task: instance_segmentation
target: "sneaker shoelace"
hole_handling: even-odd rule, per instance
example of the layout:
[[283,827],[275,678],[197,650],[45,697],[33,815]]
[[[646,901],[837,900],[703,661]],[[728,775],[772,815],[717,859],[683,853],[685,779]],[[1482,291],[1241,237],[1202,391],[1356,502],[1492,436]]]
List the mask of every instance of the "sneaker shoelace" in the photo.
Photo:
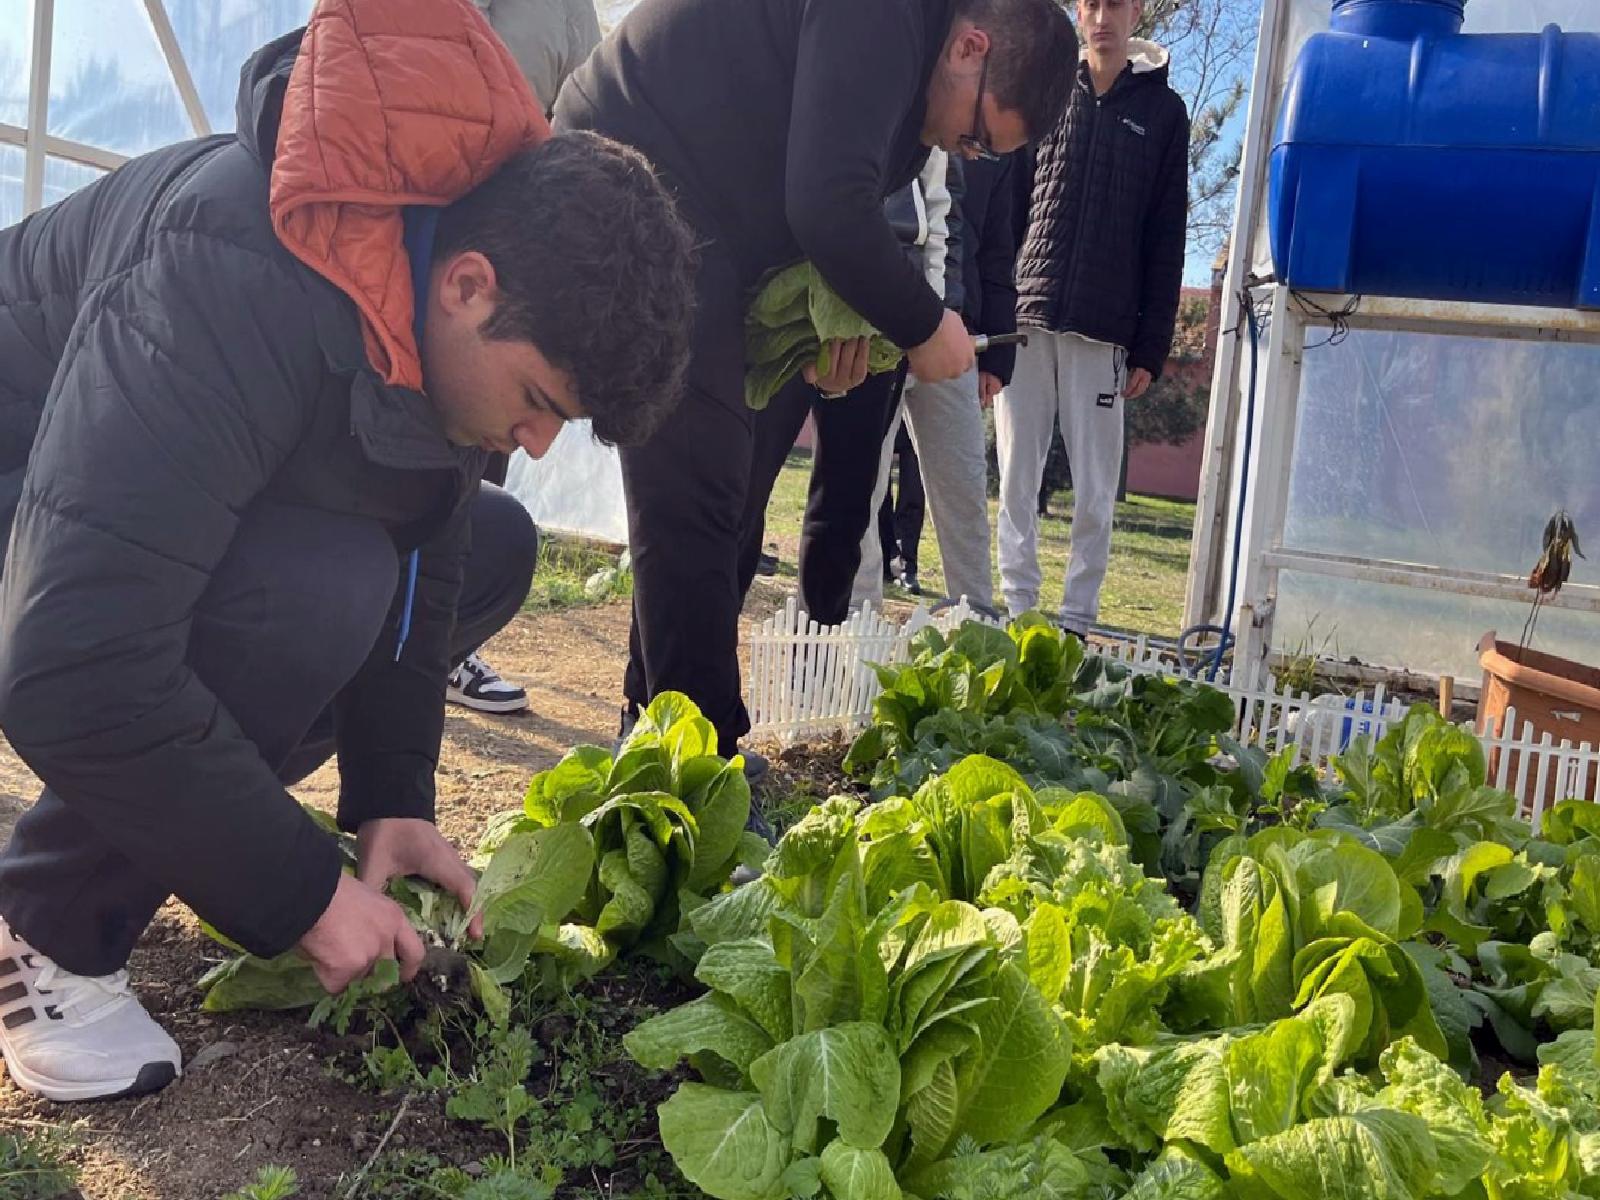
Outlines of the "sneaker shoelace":
[[491,687],[502,683],[503,681],[496,671],[477,655],[473,653],[463,664],[467,671],[473,675],[480,689]]
[[74,1024],[87,1024],[107,1015],[124,1002],[133,998],[129,986],[129,975],[125,969],[103,977],[86,977],[67,972],[54,963],[48,963],[42,968],[34,987],[42,995],[47,995],[60,1013]]

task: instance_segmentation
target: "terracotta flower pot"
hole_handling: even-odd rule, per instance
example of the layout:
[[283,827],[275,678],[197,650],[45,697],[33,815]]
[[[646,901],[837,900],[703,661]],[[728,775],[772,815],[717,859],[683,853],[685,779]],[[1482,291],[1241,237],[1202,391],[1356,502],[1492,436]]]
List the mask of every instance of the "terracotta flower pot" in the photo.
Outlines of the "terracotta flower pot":
[[[1525,724],[1531,724],[1536,735],[1549,734],[1553,743],[1600,745],[1600,669],[1500,641],[1492,630],[1478,643],[1484,675],[1476,722],[1479,733],[1519,735]],[[1543,798],[1545,805],[1571,797],[1555,794],[1558,782],[1552,777]],[[1516,730],[1504,730],[1507,709],[1515,709]],[[1600,779],[1591,778],[1584,799],[1595,799]],[[1499,751],[1495,751],[1490,764],[1491,780],[1497,771]],[[1509,777],[1514,779],[1517,769],[1514,751]],[[1535,798],[1525,795],[1523,802],[1531,805]]]

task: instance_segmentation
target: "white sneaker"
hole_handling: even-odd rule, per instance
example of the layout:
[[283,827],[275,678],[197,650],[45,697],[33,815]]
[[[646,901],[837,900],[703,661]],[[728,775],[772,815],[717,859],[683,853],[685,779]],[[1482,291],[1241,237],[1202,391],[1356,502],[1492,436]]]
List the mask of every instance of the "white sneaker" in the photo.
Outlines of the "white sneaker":
[[12,1080],[19,1088],[55,1101],[77,1101],[141,1095],[159,1090],[181,1074],[181,1050],[129,990],[126,970],[105,977],[83,977],[68,972],[18,938],[0,921],[0,1049]]
[[447,683],[447,699],[454,703],[480,711],[492,713],[506,713],[522,711],[530,707],[525,689],[504,681],[495,670],[475,653],[466,658],[451,674]]

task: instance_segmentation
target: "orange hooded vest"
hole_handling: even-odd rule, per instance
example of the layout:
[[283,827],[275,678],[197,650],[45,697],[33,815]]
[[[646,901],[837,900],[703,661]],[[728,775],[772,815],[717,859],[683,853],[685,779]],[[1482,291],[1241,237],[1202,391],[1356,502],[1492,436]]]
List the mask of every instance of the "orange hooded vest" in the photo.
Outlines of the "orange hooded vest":
[[317,0],[286,89],[270,183],[269,210],[277,236],[294,255],[350,296],[361,313],[368,359],[387,384],[422,389],[422,369],[413,329],[415,299],[404,243],[402,208],[415,205],[445,206],[489,178],[509,157],[550,137],[543,110],[510,55],[471,0]]

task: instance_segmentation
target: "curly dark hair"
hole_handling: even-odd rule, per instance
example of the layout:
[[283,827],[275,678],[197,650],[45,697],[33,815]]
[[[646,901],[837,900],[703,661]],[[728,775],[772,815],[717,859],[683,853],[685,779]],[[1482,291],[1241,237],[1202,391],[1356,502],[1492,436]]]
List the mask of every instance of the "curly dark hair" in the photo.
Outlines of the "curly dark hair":
[[493,339],[530,342],[573,380],[578,400],[600,441],[616,445],[635,445],[649,438],[675,408],[684,389],[694,308],[695,239],[647,160],[636,151],[592,132],[565,132],[508,160],[490,179],[443,210],[436,235],[436,254],[445,255],[472,250],[483,254],[495,268],[499,297],[483,333]]
[[957,12],[989,35],[991,42],[987,83],[1001,108],[1021,113],[1031,141],[1037,142],[1050,134],[1061,120],[1070,99],[1079,61],[1079,40],[1070,18],[1061,0],[958,0]]

